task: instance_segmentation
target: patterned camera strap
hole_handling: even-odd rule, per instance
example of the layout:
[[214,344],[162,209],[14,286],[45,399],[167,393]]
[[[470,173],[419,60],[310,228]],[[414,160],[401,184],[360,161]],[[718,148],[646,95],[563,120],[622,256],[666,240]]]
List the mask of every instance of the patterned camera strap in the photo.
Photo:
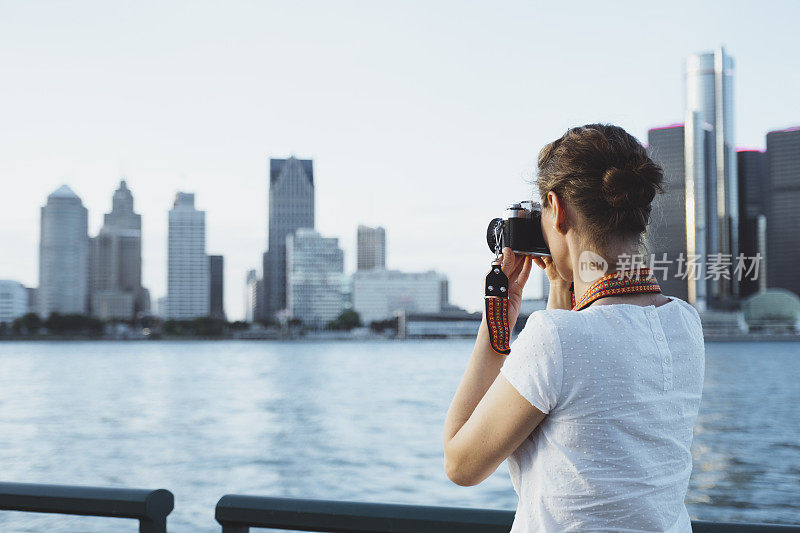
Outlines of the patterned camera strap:
[[509,304],[508,291],[509,281],[506,275],[502,272],[501,262],[498,256],[492,264],[491,269],[485,280],[485,311],[491,347],[496,353],[507,356],[510,352],[509,344],[511,332],[509,325]]
[[[510,352],[509,302],[508,293],[509,279],[502,271],[500,260],[495,260],[492,264],[492,268],[486,278],[485,289],[485,310],[490,342],[492,349],[499,354],[507,356]],[[647,266],[634,270],[612,272],[593,282],[576,303],[574,292],[571,293],[572,311],[579,311],[585,308],[598,299],[605,297],[623,294],[648,293],[660,293],[661,289],[656,279]],[[569,291],[573,291],[573,284]]]
[[[648,267],[642,267],[634,270],[616,271],[608,274],[593,282],[582,296],[576,301],[573,291],[571,295],[572,311],[579,311],[585,308],[598,299],[605,297],[623,294],[644,293],[655,293],[662,292],[658,283]],[[574,284],[570,289],[572,292]]]

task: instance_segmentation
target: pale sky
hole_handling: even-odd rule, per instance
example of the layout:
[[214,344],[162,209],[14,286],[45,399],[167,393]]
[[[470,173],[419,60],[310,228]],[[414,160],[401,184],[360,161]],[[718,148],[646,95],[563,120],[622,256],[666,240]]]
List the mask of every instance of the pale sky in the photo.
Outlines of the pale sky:
[[230,319],[243,317],[245,271],[258,267],[266,244],[268,159],[292,155],[314,159],[318,231],[340,238],[349,272],[355,264],[355,234],[358,223],[387,227],[388,267],[412,271],[436,269],[450,276],[452,302],[474,310],[482,304],[482,279],[491,258],[484,240],[486,223],[511,202],[529,197],[537,150],[572,126],[596,121],[620,124],[645,142],[648,128],[684,120],[683,60],[689,54],[724,45],[735,60],[736,139],[739,146],[763,148],[765,132],[800,124],[800,42],[797,38],[800,2],[423,2],[241,1],[131,2],[95,1],[47,2],[0,0],[0,279],[15,279],[30,287],[38,284],[39,211],[49,193],[66,182],[89,208],[90,236],[97,233],[121,175],[126,177],[143,220],[143,280],[154,300],[166,293],[167,212],[177,191],[195,192],[197,206],[207,212],[208,253],[225,255],[225,304]]

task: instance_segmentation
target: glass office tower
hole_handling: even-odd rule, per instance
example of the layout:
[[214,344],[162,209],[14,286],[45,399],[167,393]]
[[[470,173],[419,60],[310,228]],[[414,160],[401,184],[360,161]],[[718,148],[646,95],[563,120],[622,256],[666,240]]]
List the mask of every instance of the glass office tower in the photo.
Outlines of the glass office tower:
[[[690,55],[686,61],[686,143],[686,155],[703,160],[703,167],[697,168],[693,177],[696,193],[705,193],[704,201],[706,216],[705,254],[729,254],[733,262],[738,252],[738,208],[737,163],[734,140],[733,86],[734,60],[721,47],[713,52]],[[738,287],[734,281],[724,279],[708,280],[706,286],[710,303],[714,304],[737,297]],[[687,203],[701,200],[687,195]],[[695,247],[699,249],[702,243],[698,241]]]
[[265,289],[265,301],[264,310],[266,317],[270,318],[287,307],[286,292],[286,237],[299,228],[314,228],[314,181],[312,160],[301,160],[291,157],[287,159],[270,159],[268,230],[268,250],[263,257],[263,278]]

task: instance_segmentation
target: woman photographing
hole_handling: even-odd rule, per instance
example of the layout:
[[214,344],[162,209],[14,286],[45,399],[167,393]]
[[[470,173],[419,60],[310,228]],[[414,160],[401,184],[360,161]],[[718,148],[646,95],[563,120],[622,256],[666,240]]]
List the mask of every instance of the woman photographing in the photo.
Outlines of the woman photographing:
[[[516,256],[508,247],[502,250],[502,271],[508,278],[508,327],[512,331],[519,312],[524,287],[534,263],[544,270],[551,284],[547,309],[532,314],[506,357],[492,348],[486,314],[464,375],[448,411],[444,431],[445,466],[448,477],[459,485],[476,485],[485,479],[507,458],[513,485],[520,499],[511,532],[616,531],[692,531],[684,501],[692,465],[690,445],[701,396],[704,371],[703,335],[697,311],[683,300],[661,294],[648,268],[626,269],[625,259],[639,254],[654,198],[661,189],[662,172],[635,138],[617,126],[594,124],[574,128],[541,150],[538,160],[538,186],[542,209],[540,224],[552,257]],[[599,273],[586,272],[586,254],[601,258],[608,268]]]

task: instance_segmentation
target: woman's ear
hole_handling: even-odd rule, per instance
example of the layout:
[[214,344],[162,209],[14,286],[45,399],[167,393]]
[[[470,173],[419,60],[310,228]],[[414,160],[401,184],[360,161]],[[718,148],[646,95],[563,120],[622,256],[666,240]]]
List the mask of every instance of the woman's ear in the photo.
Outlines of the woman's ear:
[[547,196],[548,202],[551,207],[552,219],[551,224],[553,228],[560,233],[565,233],[565,227],[566,213],[563,203],[557,194],[553,191],[549,191]]

